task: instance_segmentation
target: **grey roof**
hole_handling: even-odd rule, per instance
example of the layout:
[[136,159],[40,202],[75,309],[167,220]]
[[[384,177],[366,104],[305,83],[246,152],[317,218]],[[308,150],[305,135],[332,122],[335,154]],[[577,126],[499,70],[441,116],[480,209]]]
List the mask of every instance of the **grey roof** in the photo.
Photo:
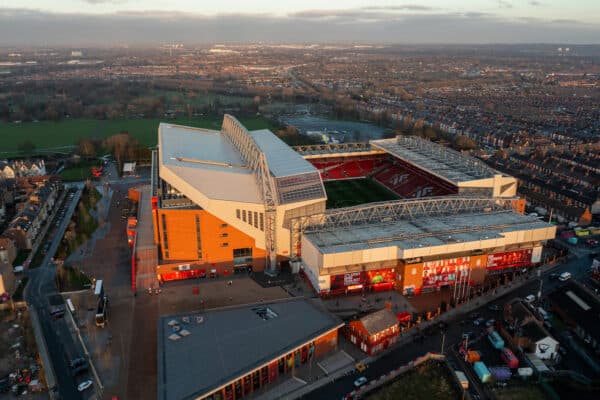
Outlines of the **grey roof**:
[[278,177],[282,177],[307,173],[312,173],[317,172],[316,168],[269,130],[263,129],[259,130],[249,131],[250,135],[252,136],[259,147],[266,155],[269,168],[273,176]]
[[363,325],[369,334],[369,335],[373,335],[386,329],[398,324],[398,321],[395,315],[388,309],[384,308],[384,309],[378,311],[367,315],[361,318],[360,320]]
[[395,246],[405,249],[446,245],[449,241],[448,232],[464,228],[463,232],[451,233],[452,242],[470,242],[484,239],[501,238],[503,232],[548,228],[550,225],[534,217],[521,215],[510,211],[497,212],[470,214],[463,214],[447,216],[420,217],[414,220],[405,220],[386,223],[353,226],[350,228],[338,228],[334,230],[304,233],[304,236],[324,253],[332,253]]
[[558,308],[570,319],[574,322],[587,334],[596,338],[600,338],[600,300],[586,289],[574,281],[570,281],[566,285],[555,291],[548,296],[552,304],[553,308]]
[[501,173],[491,168],[481,161],[469,156],[453,150],[425,139],[413,136],[400,136],[391,139],[371,140],[370,143],[372,147],[378,148],[415,165],[454,184],[461,182],[490,178]]
[[[223,309],[210,310],[205,312],[165,316],[159,320],[158,339],[158,398],[163,400],[178,399],[192,399],[203,395],[269,362],[331,330],[343,326],[341,321],[315,305],[312,301],[302,298],[296,298],[278,302],[263,303]],[[173,342],[167,338],[173,332],[168,323],[173,319],[178,320],[183,329],[189,330],[190,335]],[[256,313],[256,308],[268,308],[276,314],[275,318],[265,320]],[[201,315],[205,321],[200,324],[195,322],[195,315]],[[190,323],[186,324],[182,323],[182,316],[190,316]]]

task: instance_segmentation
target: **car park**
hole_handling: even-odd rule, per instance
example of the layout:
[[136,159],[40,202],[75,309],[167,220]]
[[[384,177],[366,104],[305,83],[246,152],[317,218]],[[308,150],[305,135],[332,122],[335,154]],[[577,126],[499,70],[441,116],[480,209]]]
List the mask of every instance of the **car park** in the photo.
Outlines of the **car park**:
[[80,392],[82,392],[92,386],[92,382],[91,380],[87,380],[82,382],[77,386],[77,390]]
[[354,386],[358,388],[359,387],[360,387],[366,383],[367,383],[367,378],[363,376],[354,381]]

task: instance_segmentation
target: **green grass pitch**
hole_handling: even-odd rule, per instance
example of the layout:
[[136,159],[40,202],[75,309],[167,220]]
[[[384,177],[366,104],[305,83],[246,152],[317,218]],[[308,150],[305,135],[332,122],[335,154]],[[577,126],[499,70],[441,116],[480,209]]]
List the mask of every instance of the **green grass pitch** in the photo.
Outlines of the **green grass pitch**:
[[389,190],[378,183],[370,179],[353,179],[349,180],[326,181],[324,183],[328,198],[326,206],[329,208],[334,208],[347,207],[362,204],[382,201],[395,200],[400,198]]

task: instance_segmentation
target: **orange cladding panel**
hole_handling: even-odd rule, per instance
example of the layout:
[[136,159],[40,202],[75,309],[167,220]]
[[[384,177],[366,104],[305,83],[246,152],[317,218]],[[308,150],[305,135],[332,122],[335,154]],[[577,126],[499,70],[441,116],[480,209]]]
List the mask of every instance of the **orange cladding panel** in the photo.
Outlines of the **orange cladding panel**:
[[[213,215],[203,210],[178,210],[158,209],[158,220],[161,229],[159,233],[161,243],[162,259],[167,260],[199,260],[210,263],[233,262],[233,249],[252,248],[252,258],[264,258],[265,250],[256,248],[254,239],[246,234],[232,227]],[[201,255],[198,254],[198,241],[196,216],[199,220],[200,230],[200,241]],[[167,244],[165,241],[165,222],[166,230]]]
[[471,256],[470,261],[470,265],[471,271],[470,280],[474,285],[478,285],[483,284],[487,271],[486,272],[487,261],[488,255],[474,255],[476,256]]
[[401,271],[402,276],[401,277],[399,285],[396,286],[401,293],[404,289],[412,287],[416,290],[420,289],[422,285],[423,279],[423,263],[414,263],[408,264],[400,263],[398,270]]

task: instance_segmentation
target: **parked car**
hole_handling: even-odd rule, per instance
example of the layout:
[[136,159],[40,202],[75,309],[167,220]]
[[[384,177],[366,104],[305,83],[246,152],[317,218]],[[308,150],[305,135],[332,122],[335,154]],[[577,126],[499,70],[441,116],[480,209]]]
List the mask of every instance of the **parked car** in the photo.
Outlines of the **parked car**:
[[564,273],[561,273],[558,279],[559,281],[564,282],[572,278],[571,273],[567,272],[562,272]]
[[493,304],[488,306],[488,310],[498,312],[496,311],[500,311],[500,309],[501,309],[499,305]]
[[531,303],[535,301],[536,297],[532,294],[531,294],[527,296],[526,296],[524,300],[527,303]]
[[77,390],[80,392],[82,392],[92,386],[92,382],[91,380],[87,380],[82,382],[77,386]]
[[363,376],[364,377],[359,377],[358,379],[354,381],[354,386],[358,388],[359,387],[360,387],[366,383],[367,383],[367,378]]

